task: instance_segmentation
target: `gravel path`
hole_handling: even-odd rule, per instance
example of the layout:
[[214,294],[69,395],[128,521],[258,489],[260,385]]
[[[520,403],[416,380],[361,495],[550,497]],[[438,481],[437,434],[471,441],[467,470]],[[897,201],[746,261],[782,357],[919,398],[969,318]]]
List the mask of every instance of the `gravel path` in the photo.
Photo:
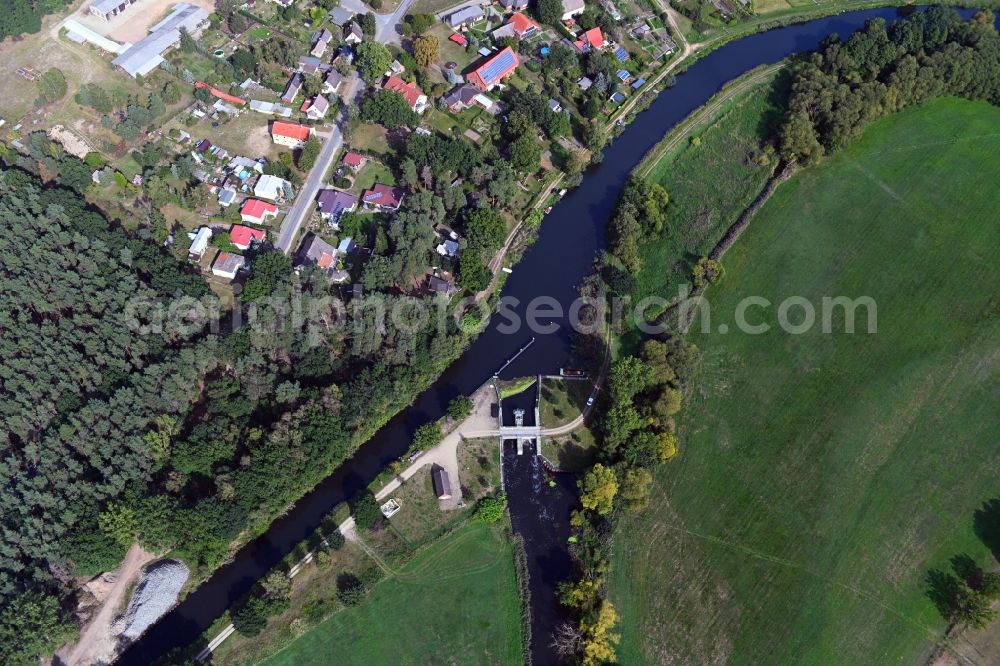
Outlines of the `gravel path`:
[[155,556],[134,544],[127,553],[118,570],[113,574],[115,578],[114,585],[97,614],[81,633],[80,639],[61,660],[67,666],[87,666],[101,662],[109,662],[114,655],[115,641],[111,632],[111,626],[118,609],[123,603],[125,593],[141,570]]

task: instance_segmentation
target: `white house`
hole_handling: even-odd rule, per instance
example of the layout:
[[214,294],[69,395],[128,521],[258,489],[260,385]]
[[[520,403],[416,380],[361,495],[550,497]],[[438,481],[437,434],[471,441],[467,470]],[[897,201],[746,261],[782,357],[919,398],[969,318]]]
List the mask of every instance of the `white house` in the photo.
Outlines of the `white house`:
[[276,176],[264,174],[258,180],[254,188],[254,196],[271,201],[276,201],[280,199],[290,199],[293,195],[291,183]]
[[233,280],[241,269],[245,266],[245,260],[243,256],[227,252],[220,252],[213,263],[211,270],[214,275],[228,279]]

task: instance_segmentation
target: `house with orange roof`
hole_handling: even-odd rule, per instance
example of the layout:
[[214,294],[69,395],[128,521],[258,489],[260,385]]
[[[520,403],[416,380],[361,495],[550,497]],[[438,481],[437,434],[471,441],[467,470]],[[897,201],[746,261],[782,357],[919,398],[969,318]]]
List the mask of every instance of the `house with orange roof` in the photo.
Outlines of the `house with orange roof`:
[[343,165],[348,168],[357,173],[366,161],[364,155],[349,150],[345,155],[342,161]]
[[387,78],[383,84],[383,88],[387,90],[391,90],[402,95],[412,110],[420,115],[426,110],[428,98],[415,84],[406,82],[394,74]]
[[293,148],[297,148],[302,147],[312,134],[313,129],[310,127],[293,123],[278,121],[274,121],[271,126],[271,131],[272,141],[277,144]]
[[492,35],[495,40],[502,39],[508,37],[514,37],[520,40],[541,32],[541,26],[521,12],[512,15],[507,23],[493,31]]
[[601,49],[607,44],[600,27],[596,27],[589,30],[585,31],[579,40],[574,41],[574,45],[581,54],[587,53],[592,49],[597,50]]
[[490,57],[466,76],[466,81],[482,91],[488,91],[499,85],[503,79],[513,74],[519,64],[518,57],[509,46]]

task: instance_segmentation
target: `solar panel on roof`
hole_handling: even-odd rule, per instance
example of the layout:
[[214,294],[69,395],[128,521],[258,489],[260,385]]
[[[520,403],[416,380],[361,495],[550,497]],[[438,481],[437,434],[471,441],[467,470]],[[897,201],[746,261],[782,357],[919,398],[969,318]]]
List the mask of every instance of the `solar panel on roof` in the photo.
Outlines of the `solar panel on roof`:
[[629,59],[629,55],[624,47],[619,47],[615,52],[615,56],[620,62],[624,62]]
[[515,61],[513,52],[509,50],[505,50],[497,56],[480,71],[480,75],[486,84],[491,84],[503,74],[508,69],[513,66]]

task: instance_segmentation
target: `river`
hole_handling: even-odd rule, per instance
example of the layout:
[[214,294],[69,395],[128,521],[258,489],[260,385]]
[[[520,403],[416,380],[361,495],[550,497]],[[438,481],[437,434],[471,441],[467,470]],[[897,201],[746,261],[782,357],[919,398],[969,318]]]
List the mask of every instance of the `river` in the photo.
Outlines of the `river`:
[[[774,63],[794,53],[815,49],[826,36],[836,34],[845,37],[875,17],[892,22],[900,17],[895,7],[846,13],[752,35],[730,43],[698,60],[606,149],[602,164],[586,172],[582,185],[565,196],[544,220],[536,242],[525,254],[504,287],[503,296],[521,303],[509,308],[523,319],[528,300],[545,295],[567,305],[575,298],[577,286],[592,269],[594,259],[604,247],[604,226],[629,173],[668,130],[714,95],[725,83],[760,65]],[[459,394],[470,394],[534,335],[536,341],[502,372],[504,378],[557,372],[569,356],[569,328],[561,324],[551,333],[502,333],[496,320],[435,383],[369,441],[352,458],[271,525],[267,532],[241,549],[232,562],[220,568],[118,659],[119,664],[145,665],[172,648],[192,643],[263,575],[315,529],[332,508],[366,486],[386,465],[405,453],[415,428],[442,415],[449,401]],[[512,519],[525,540],[531,574],[534,623],[532,652],[535,666],[559,663],[548,645],[550,632],[558,618],[553,582],[570,575],[565,543],[552,537],[565,533],[573,484],[561,474],[555,492],[545,494],[554,511],[538,513],[539,501],[511,501]],[[509,475],[525,475],[522,480],[508,480],[508,487],[518,492],[531,490],[538,468],[524,458],[504,464]],[[554,519],[556,529],[544,523]]]

